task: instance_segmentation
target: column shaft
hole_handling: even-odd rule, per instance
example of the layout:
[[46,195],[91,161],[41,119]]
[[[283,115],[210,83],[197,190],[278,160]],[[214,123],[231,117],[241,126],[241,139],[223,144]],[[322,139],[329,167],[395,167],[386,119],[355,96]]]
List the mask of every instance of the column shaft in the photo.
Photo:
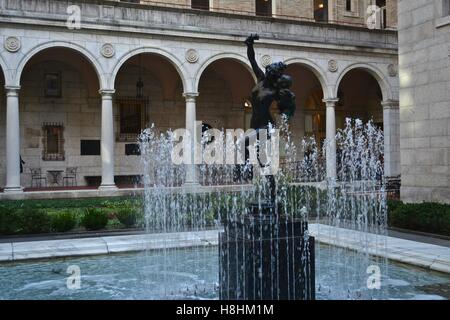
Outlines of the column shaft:
[[194,184],[198,184],[198,180],[197,171],[195,163],[195,153],[196,131],[196,99],[199,93],[185,93],[184,96],[186,100],[186,130],[190,131],[191,138],[190,151],[189,155],[190,159],[189,163],[186,169],[186,180],[185,184],[190,185]]
[[335,106],[339,99],[327,99],[323,101],[326,103],[326,163],[327,179],[337,179],[336,158],[336,125]]
[[114,90],[103,90],[99,92],[102,96],[101,136],[101,149],[102,171],[102,180],[100,189],[105,190],[117,188],[115,184],[114,177],[114,129],[113,104],[113,98]]
[[5,87],[7,96],[6,105],[6,179],[5,193],[14,193],[23,191],[20,180],[20,132],[19,109],[19,87]]

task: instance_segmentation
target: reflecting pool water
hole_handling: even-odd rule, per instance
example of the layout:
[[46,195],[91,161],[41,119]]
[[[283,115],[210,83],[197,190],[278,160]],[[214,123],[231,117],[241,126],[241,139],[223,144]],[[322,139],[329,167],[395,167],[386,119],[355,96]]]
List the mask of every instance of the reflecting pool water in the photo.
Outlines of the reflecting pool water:
[[[0,299],[49,299],[54,300],[67,299],[72,300],[87,299],[218,299],[218,251],[216,247],[204,249],[186,249],[181,252],[168,251],[63,259],[31,262],[0,264]],[[320,265],[316,275],[317,299],[448,299],[450,295],[450,275],[431,272],[426,270],[389,262],[383,269],[388,273],[381,276],[381,290],[367,290],[367,280],[362,283],[353,282],[361,288],[348,288],[348,296],[344,290],[339,275],[344,267],[346,271],[362,267],[358,265],[351,265],[353,252],[346,250],[317,244],[317,256],[316,265]],[[81,274],[80,290],[68,289],[68,285],[76,283],[67,271],[70,266],[79,266]],[[341,260],[329,259],[331,253],[346,256],[348,263],[343,264]],[[169,269],[169,266],[181,263],[182,269]]]

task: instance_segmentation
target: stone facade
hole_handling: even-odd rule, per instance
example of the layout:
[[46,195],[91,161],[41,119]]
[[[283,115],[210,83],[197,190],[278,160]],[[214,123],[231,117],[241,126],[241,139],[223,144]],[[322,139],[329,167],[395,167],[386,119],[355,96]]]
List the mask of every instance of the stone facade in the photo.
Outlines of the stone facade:
[[[403,200],[410,202],[433,201],[440,201],[450,203],[450,53],[450,12],[444,0],[422,1],[405,1],[399,1],[399,60],[401,89],[400,94],[400,110],[402,185],[401,193]],[[442,10],[447,7],[447,11]]]
[[[278,18],[306,20],[314,21],[314,12],[315,6],[319,3],[327,3],[329,9],[328,14],[329,20],[340,24],[361,25],[365,25],[368,5],[377,3],[373,0],[352,0],[352,11],[346,11],[346,0],[330,0],[326,1],[308,0],[270,0],[272,5],[272,15]],[[209,5],[211,11],[250,15],[254,15],[256,6],[256,0],[209,0]],[[170,6],[182,8],[188,8],[192,5],[190,0],[172,0],[168,1],[158,0],[140,0],[141,4]],[[387,21],[385,25],[389,28],[395,28],[397,25],[397,0],[386,0]]]
[[[31,185],[28,171],[18,180],[16,174],[19,151],[26,162],[26,170],[33,166],[46,170],[63,169],[73,165],[79,167],[79,185],[85,184],[84,176],[125,175],[139,174],[136,156],[125,156],[125,143],[116,139],[118,127],[118,100],[122,97],[135,96],[136,82],[141,69],[145,92],[149,99],[147,124],[153,122],[161,129],[188,127],[186,109],[196,105],[197,119],[209,122],[215,127],[244,128],[247,121],[244,103],[254,83],[243,42],[250,32],[257,32],[262,36],[256,47],[258,61],[283,61],[290,65],[290,70],[297,84],[294,90],[298,100],[298,112],[292,126],[297,137],[312,133],[307,120],[314,116],[326,118],[324,99],[336,115],[338,128],[347,115],[383,123],[388,134],[387,149],[393,151],[387,156],[388,176],[399,176],[398,134],[393,126],[397,123],[395,112],[385,112],[394,108],[398,97],[398,77],[391,72],[397,69],[397,33],[390,30],[369,30],[365,27],[350,26],[278,19],[259,18],[218,12],[197,12],[175,7],[170,9],[158,6],[148,6],[109,1],[80,0],[82,21],[81,29],[67,29],[67,8],[61,1],[51,0],[30,1],[26,0],[11,1],[0,0],[0,9],[4,11],[0,21],[0,64],[3,75],[0,79],[3,90],[0,97],[0,145],[21,146],[16,155],[0,147],[0,186],[12,184],[13,190]],[[48,121],[64,123],[66,160],[59,162],[42,161],[42,123]],[[44,96],[43,74],[53,70],[62,73],[62,97],[56,100]],[[108,153],[103,151],[102,156],[80,156],[80,142],[83,138],[101,140],[106,151],[114,151],[114,157],[107,159]],[[341,91],[345,91],[346,101],[344,105],[332,105]],[[115,142],[104,142],[108,132],[112,132]],[[325,138],[325,128],[318,128],[318,138]],[[114,163],[114,169],[105,170],[105,163]],[[13,134],[16,123],[20,129],[17,135]],[[20,104],[18,114],[14,112],[16,103]],[[112,98],[112,117],[108,114]]]

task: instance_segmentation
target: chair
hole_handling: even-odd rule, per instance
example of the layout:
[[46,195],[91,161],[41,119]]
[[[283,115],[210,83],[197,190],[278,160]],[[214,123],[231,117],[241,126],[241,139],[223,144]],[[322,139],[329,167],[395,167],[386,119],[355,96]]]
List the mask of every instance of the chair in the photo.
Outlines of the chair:
[[40,168],[30,168],[31,174],[31,187],[33,187],[33,186],[41,188],[42,186],[42,181],[44,181],[45,185],[46,188],[47,186],[47,177],[43,175],[42,176],[42,172]]
[[65,186],[69,186],[69,182],[71,182],[70,185],[73,186],[77,186],[77,167],[67,167],[66,170],[65,176],[63,178],[63,185]]

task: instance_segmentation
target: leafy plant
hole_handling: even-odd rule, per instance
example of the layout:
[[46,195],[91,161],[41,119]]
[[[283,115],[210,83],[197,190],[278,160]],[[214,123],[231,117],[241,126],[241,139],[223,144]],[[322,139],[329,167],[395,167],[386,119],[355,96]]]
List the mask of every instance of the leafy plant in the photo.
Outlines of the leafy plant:
[[77,220],[76,215],[73,210],[69,210],[65,210],[57,211],[52,214],[51,215],[51,226],[53,231],[58,232],[66,232],[74,229],[77,223]]
[[88,230],[100,230],[105,228],[108,222],[108,215],[106,212],[99,208],[90,208],[86,209],[85,214],[82,220],[82,225]]
[[9,208],[1,207],[0,208],[0,235],[10,235],[16,233],[19,227],[17,214],[15,210]]
[[116,216],[120,223],[124,225],[125,227],[129,228],[133,227],[137,225],[139,220],[142,218],[141,213],[142,211],[135,207],[126,207],[121,209],[120,209],[116,212]]
[[51,218],[45,209],[40,209],[28,208],[18,209],[17,213],[20,232],[26,234],[34,234],[45,233],[50,232],[51,228]]

